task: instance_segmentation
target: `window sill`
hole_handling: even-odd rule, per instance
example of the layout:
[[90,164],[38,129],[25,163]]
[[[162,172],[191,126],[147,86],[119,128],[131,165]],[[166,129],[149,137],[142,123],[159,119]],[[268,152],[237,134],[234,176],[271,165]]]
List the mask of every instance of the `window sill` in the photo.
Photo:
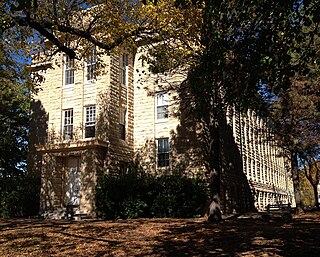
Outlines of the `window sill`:
[[168,122],[169,118],[165,118],[167,119],[158,119],[154,122],[157,123],[164,123]]
[[166,170],[170,169],[170,166],[166,166],[162,167],[157,166],[156,169],[159,170]]
[[74,88],[74,84],[66,84],[68,85],[63,85],[63,89],[69,89]]
[[95,139],[97,137],[87,137],[82,139],[84,140],[82,141],[89,141]]
[[90,81],[86,81],[85,80],[84,85],[95,85],[96,84],[96,80],[88,80]]

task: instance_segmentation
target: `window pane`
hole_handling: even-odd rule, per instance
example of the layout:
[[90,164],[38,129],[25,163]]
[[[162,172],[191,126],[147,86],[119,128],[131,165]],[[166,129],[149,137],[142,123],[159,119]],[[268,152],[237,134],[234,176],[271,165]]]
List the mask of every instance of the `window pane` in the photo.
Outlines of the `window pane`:
[[169,142],[168,138],[163,138],[165,139],[159,139],[157,140],[158,144],[157,159],[157,166],[160,167],[165,167],[169,166]]
[[167,119],[168,117],[168,94],[166,93],[161,93],[156,95],[156,99],[157,115],[157,119]]
[[69,58],[70,57],[66,56],[65,61],[65,83],[66,85],[71,84],[75,83],[74,82],[74,60]]
[[73,131],[73,109],[71,109],[63,111],[64,120],[63,129],[63,139],[66,140],[70,140],[72,139]]
[[87,70],[86,69],[87,77],[87,81],[95,80],[96,78],[96,51],[97,50],[93,49],[92,54],[88,57],[86,62]]
[[89,126],[85,127],[85,138],[90,138],[95,137],[95,126]]
[[161,106],[157,107],[157,119],[164,119],[168,118],[168,106]]
[[119,124],[120,134],[120,138],[123,140],[127,139],[126,138],[126,130],[125,125],[121,124]]
[[119,66],[120,72],[120,80],[121,84],[126,85],[127,83],[127,73],[128,59],[128,55],[126,54],[124,54],[120,56],[120,68]]
[[85,107],[85,138],[90,138],[95,137],[95,133],[96,115],[96,107],[94,106],[87,106],[89,107]]

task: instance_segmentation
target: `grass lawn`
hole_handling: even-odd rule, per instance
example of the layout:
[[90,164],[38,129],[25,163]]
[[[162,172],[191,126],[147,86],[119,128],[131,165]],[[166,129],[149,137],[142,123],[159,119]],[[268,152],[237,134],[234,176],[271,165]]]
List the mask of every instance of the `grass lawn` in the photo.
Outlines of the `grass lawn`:
[[320,212],[313,212],[294,217],[294,221],[286,224],[280,221],[265,222],[259,219],[234,219],[226,220],[220,224],[208,224],[203,218],[197,219],[142,219],[111,221],[92,220],[80,221],[21,219],[0,219],[0,256],[41,256],[169,256],[309,256],[320,256]]

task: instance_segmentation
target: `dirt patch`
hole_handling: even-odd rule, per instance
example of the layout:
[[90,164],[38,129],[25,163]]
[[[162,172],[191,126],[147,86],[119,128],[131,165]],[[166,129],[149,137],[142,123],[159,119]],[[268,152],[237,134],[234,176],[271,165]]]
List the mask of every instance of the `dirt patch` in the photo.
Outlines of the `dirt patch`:
[[280,221],[265,222],[257,218],[225,220],[222,224],[208,224],[205,219],[139,219],[120,221],[106,221],[96,220],[72,222],[61,220],[4,219],[0,219],[0,256],[110,256],[311,256],[320,256],[320,212],[312,212],[295,217],[293,222],[287,224]]

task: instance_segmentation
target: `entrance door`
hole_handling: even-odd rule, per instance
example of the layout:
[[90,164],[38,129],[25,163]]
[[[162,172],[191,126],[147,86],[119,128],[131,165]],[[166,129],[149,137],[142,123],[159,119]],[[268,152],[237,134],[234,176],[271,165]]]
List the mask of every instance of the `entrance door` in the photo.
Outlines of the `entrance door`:
[[66,174],[67,182],[67,190],[66,195],[67,205],[80,205],[80,192],[81,178],[80,163],[80,159],[78,158],[68,158],[67,163],[67,170]]

